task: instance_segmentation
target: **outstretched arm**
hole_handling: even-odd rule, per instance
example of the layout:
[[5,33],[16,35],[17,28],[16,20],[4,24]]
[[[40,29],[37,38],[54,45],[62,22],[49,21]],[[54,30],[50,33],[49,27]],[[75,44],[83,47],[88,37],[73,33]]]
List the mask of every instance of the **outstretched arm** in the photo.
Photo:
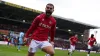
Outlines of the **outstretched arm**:
[[95,44],[97,44],[96,38],[95,40]]
[[39,17],[36,17],[32,23],[30,27],[27,31],[25,35],[26,38],[28,38],[29,34],[33,32],[37,27],[39,23]]

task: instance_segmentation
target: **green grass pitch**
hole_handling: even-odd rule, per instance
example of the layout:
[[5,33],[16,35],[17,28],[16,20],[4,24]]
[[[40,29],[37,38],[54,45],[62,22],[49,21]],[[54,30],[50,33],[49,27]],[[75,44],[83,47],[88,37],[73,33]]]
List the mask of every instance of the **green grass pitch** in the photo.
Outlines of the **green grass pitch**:
[[[27,56],[27,51],[28,47],[23,46],[25,47],[21,47],[21,51],[17,51],[17,47],[4,45],[0,45],[0,56]],[[69,56],[67,55],[68,51],[66,50],[55,50],[55,56]],[[79,52],[75,51],[73,54],[73,56],[88,56],[86,54],[88,53],[84,52]],[[46,54],[40,50],[38,50],[35,55],[36,56],[44,56]],[[100,54],[92,53],[91,52],[90,56],[100,56]]]

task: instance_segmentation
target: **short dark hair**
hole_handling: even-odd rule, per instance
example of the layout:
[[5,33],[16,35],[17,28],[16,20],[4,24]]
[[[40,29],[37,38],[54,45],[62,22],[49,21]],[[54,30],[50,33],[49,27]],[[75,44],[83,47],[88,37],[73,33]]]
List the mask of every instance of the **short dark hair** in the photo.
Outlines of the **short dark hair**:
[[53,6],[54,9],[54,5],[52,3],[48,3],[46,6],[48,5]]
[[91,34],[91,37],[94,37],[94,34]]

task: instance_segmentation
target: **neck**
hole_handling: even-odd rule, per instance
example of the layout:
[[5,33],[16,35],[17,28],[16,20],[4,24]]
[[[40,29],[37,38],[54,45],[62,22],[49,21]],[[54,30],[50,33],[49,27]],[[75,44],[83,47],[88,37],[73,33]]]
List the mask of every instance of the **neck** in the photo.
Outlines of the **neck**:
[[49,18],[51,16],[46,15],[46,18]]
[[93,38],[92,36],[91,38]]
[[48,14],[44,13],[46,16],[46,17],[50,17],[52,15],[50,15],[47,13]]
[[51,15],[49,16],[45,14],[46,19],[47,18],[50,18]]

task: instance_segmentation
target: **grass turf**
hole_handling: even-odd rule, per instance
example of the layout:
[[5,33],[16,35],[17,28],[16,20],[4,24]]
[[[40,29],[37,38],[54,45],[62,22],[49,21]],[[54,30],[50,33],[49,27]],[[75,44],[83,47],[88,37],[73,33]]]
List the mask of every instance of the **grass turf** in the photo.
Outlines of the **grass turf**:
[[[0,56],[27,56],[27,51],[28,47],[23,46],[22,48],[21,46],[21,51],[17,51],[17,47],[13,46],[1,45],[0,46]],[[69,56],[67,55],[68,51],[66,50],[55,50],[55,56]],[[84,52],[79,52],[75,51],[73,54],[73,56],[88,56],[86,54],[88,53]],[[40,50],[38,50],[35,55],[36,56],[44,56],[46,54]],[[100,56],[100,54],[92,53],[91,52],[90,56]]]

